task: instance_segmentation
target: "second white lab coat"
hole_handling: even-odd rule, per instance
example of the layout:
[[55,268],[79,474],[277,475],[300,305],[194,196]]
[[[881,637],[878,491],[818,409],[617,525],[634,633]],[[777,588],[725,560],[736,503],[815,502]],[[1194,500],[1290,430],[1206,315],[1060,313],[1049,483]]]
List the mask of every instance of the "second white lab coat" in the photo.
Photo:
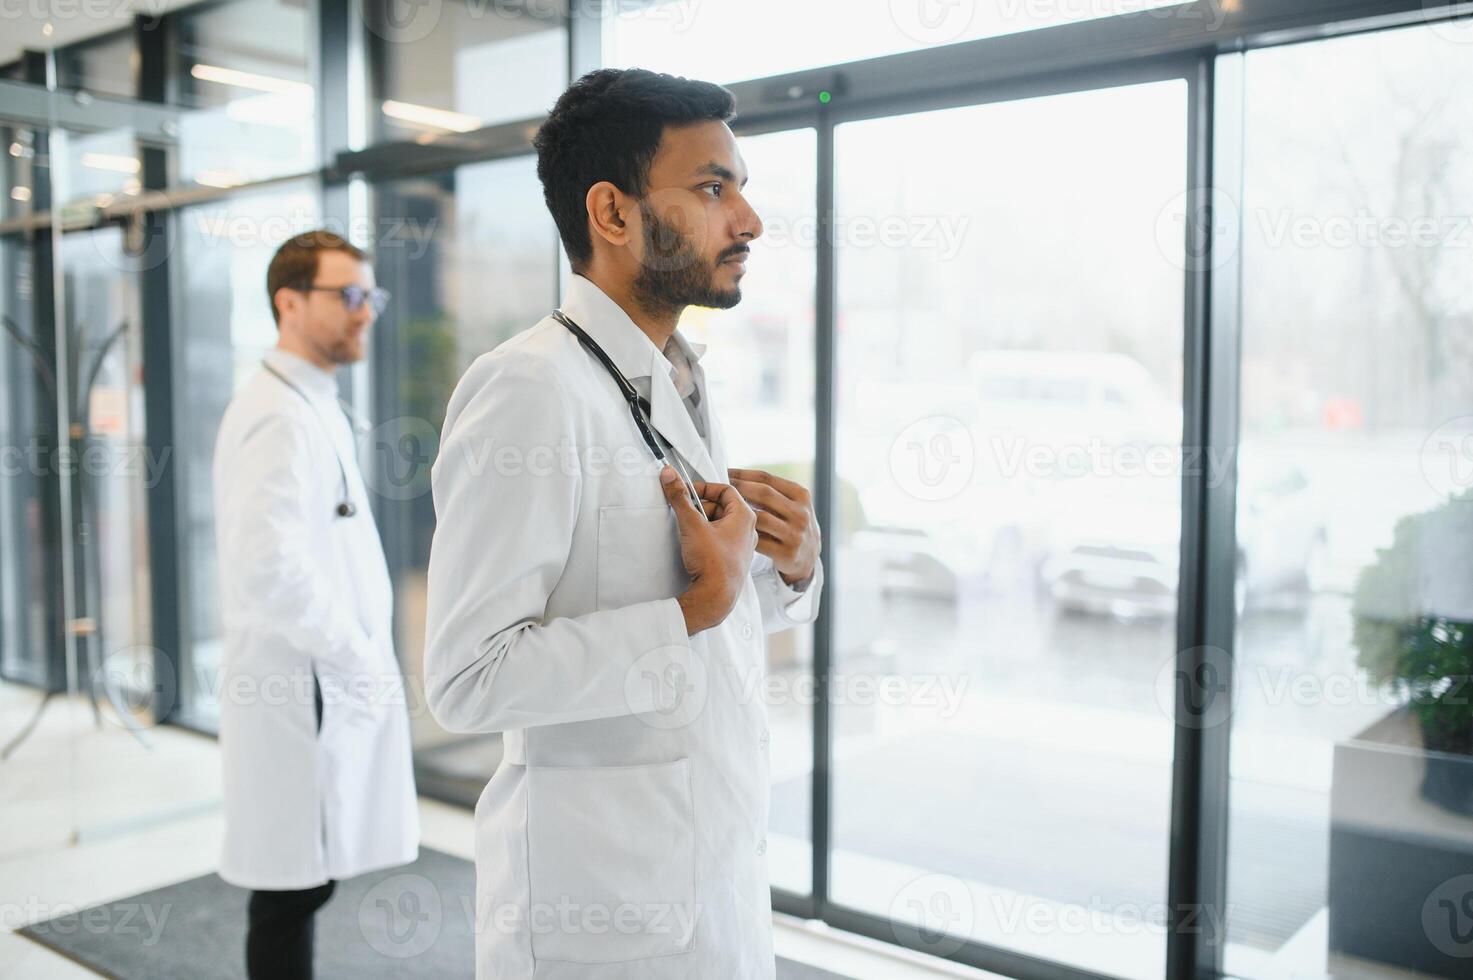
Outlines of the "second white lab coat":
[[[227,882],[250,889],[296,890],[412,861],[417,857],[419,832],[404,684],[392,643],[392,593],[382,547],[354,456],[351,428],[338,405],[333,377],[292,354],[273,349],[265,360],[303,390],[310,404],[264,369],[253,376],[230,401],[218,434],[213,467],[215,511],[225,645],[219,699],[225,826],[220,875]],[[358,512],[349,518],[334,515],[345,490],[335,451],[347,465],[347,491]],[[313,676],[321,682],[324,703],[320,734],[316,728]]]
[[[437,520],[428,573],[425,679],[428,707],[447,730],[504,733],[505,757],[475,807],[477,978],[766,980],[774,975],[766,846],[769,793],[769,737],[763,693],[766,633],[812,621],[817,612],[822,570],[801,595],[782,583],[770,560],[758,554],[734,608],[723,622],[688,638],[676,597],[688,587],[673,512],[665,500],[654,463],[608,373],[551,317],[475,361],[452,394],[432,481]],[[561,308],[598,341],[627,377],[650,376],[652,423],[701,479],[729,482],[722,429],[704,392],[712,446],[708,453],[671,381],[672,365],[617,305],[587,278],[573,276]]]

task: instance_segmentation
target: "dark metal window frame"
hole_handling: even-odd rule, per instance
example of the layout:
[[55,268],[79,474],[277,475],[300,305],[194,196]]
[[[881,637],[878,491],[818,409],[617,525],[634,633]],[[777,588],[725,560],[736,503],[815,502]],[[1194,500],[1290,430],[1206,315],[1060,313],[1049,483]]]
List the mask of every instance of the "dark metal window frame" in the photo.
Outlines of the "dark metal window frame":
[[[1440,19],[1460,12],[1452,1],[1440,7],[1417,0],[1242,0],[1229,11],[1221,0],[1196,0],[1178,7],[973,41],[733,84],[742,112],[735,128],[744,135],[807,127],[817,131],[817,211],[820,221],[816,295],[816,503],[823,526],[834,527],[834,126],[849,121],[1178,77],[1188,85],[1188,214],[1220,225],[1239,216],[1211,214],[1208,187],[1236,185],[1241,177],[1240,51]],[[1222,948],[1198,924],[1204,911],[1221,913],[1225,900],[1229,727],[1178,724],[1175,738],[1167,900],[1174,917],[1167,943],[1167,976],[1179,980],[1222,976]],[[1190,678],[1205,664],[1232,671],[1235,480],[1212,485],[1203,472],[1183,475],[1178,671]],[[1185,276],[1183,445],[1231,453],[1237,440],[1240,271],[1236,256],[1223,263],[1205,261]],[[319,76],[319,117],[328,164],[320,172],[325,215],[346,217],[346,182],[353,177],[388,179],[529,153],[535,118],[420,143],[384,143],[356,151],[343,149],[346,85]],[[9,117],[22,123],[87,130],[132,128],[143,146],[149,188],[163,181],[162,148],[169,147],[176,110],[159,104],[165,48],[155,19],[137,33],[142,58],[137,102],[99,98],[83,103],[18,82],[0,81]],[[890,942],[901,942],[892,921],[834,903],[828,891],[831,826],[831,713],[827,696],[832,644],[831,604],[825,604],[815,630],[814,772],[812,794],[813,888],[807,896],[774,890],[775,908]],[[154,564],[156,645],[179,664],[181,635],[174,491],[171,486],[150,497],[150,545]],[[1088,978],[1093,973],[969,942],[950,958],[1024,978]],[[350,0],[317,0],[322,66],[346,73],[348,34],[364,25],[352,23]],[[169,364],[167,278],[161,270],[143,284],[152,363]],[[575,16],[569,20],[569,63],[573,77],[596,65],[600,24],[596,19]],[[149,440],[172,438],[158,420],[173,417],[171,380],[150,371]],[[44,213],[0,226],[0,234],[25,236],[49,225]],[[204,194],[183,201],[158,195],[145,205],[161,215]],[[826,539],[824,556],[831,590],[843,574]],[[1179,684],[1178,719],[1189,718],[1191,692]],[[1206,227],[1189,223],[1185,233],[1209,244]],[[815,99],[821,88],[836,96],[825,105]],[[255,184],[208,197],[251,192]]]

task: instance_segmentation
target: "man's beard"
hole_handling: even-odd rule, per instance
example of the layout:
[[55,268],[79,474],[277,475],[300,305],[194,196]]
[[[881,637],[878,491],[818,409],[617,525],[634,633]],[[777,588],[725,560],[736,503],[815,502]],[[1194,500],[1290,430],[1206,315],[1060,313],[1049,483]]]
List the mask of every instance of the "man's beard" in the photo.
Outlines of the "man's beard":
[[359,362],[363,356],[354,340],[347,337],[342,337],[329,344],[313,342],[316,349],[322,358],[332,364],[344,366]]
[[664,222],[642,201],[640,206],[644,227],[644,258],[633,285],[635,300],[648,311],[679,310],[691,305],[720,309],[730,309],[741,301],[741,288],[719,289],[714,282],[714,274],[721,261],[741,252],[741,248],[723,254],[714,265],[708,265],[696,251],[694,245],[677,227]]

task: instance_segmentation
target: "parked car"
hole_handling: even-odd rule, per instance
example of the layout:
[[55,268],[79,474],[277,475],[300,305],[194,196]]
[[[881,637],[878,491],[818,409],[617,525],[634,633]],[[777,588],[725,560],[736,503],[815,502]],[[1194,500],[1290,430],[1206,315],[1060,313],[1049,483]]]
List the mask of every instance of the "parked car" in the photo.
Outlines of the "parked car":
[[[1129,617],[1175,615],[1179,580],[1180,478],[1173,476],[1136,480],[1098,480],[1079,486],[1068,524],[1043,566],[1043,579],[1059,610]],[[1323,584],[1326,555],[1326,531],[1311,487],[1298,468],[1284,464],[1262,465],[1246,459],[1240,464],[1237,551],[1234,567],[1234,602],[1238,614],[1253,608],[1286,607],[1303,610]]]

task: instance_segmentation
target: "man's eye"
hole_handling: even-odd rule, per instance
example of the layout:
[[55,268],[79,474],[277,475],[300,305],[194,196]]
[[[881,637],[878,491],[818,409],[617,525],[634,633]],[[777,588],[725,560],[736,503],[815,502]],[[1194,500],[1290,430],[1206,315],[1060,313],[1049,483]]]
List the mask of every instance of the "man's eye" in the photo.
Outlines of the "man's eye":
[[715,192],[711,195],[718,198],[721,196],[722,186],[719,182],[714,184],[706,185],[704,189]]

